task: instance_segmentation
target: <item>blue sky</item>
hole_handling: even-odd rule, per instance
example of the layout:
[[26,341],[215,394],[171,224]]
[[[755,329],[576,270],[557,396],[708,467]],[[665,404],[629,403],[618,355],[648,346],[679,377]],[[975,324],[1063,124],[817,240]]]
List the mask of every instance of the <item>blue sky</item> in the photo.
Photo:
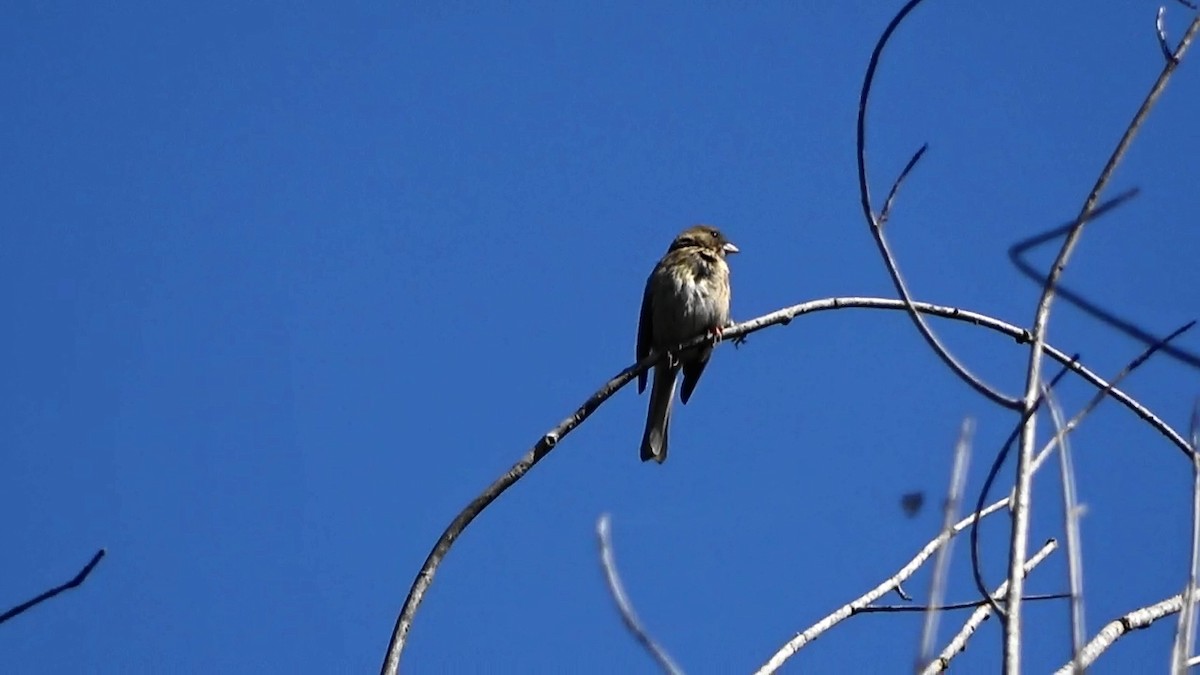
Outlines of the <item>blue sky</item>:
[[[854,117],[862,73],[875,40],[899,3],[832,3],[438,3],[16,3],[0,22],[0,185],[4,377],[0,392],[0,502],[5,518],[0,604],[9,606],[70,577],[99,546],[110,552],[84,586],[2,626],[2,672],[370,672],[377,669],[397,611],[429,547],[459,509],[609,377],[631,362],[643,281],[673,236],[692,222],[717,223],[743,251],[734,261],[734,318],[746,319],[799,301],[841,295],[894,295],[859,211],[855,180]],[[624,389],[479,518],[450,553],[417,617],[403,664],[409,672],[654,672],[613,611],[599,572],[593,533],[597,516],[611,512],[620,571],[645,623],[688,672],[739,672],[757,667],[793,634],[890,575],[936,533],[955,435],[965,414],[979,420],[969,490],[973,492],[1013,421],[946,372],[900,313],[850,310],[814,315],[718,349],[690,405],[675,408],[670,461],[646,466],[636,458],[647,398]],[[1163,62],[1153,35],[1154,2],[1098,2],[926,3],[898,33],[881,69],[869,123],[871,185],[879,196],[921,142],[932,148],[903,189],[887,231],[916,297],[1029,323],[1037,291],[1006,259],[1008,245],[1072,217]],[[1114,180],[1114,190],[1140,186],[1141,197],[1087,231],[1065,282],[1110,309],[1162,334],[1200,315],[1195,217],[1200,79],[1190,54]],[[1074,437],[1083,523],[1089,635],[1118,614],[1176,593],[1184,583],[1190,503],[1190,468],[1175,448],[1109,402]],[[870,615],[847,622],[792,659],[793,672],[906,670],[918,644],[921,617]],[[1142,347],[1063,304],[1052,315],[1051,340],[1108,375]],[[1026,352],[999,335],[936,323],[952,350],[1011,394],[1021,390]],[[1133,377],[1126,388],[1182,431],[1200,385],[1196,369],[1158,358]],[[1042,671],[1067,659],[1065,605],[1030,606],[1029,670]],[[1101,660],[1097,673],[1167,662],[1173,622],[1132,636]],[[1036,480],[1034,543],[1059,533],[1058,481],[1050,470]],[[994,672],[1000,633],[990,621],[962,658],[964,672]],[[1008,540],[1000,519],[984,528],[985,575],[999,582]],[[1067,584],[1060,555],[1033,574],[1031,592],[1060,592]],[[965,548],[955,550],[949,600],[973,599]],[[925,489],[932,507],[906,519],[899,495]],[[1070,415],[1092,392],[1068,380],[1062,395]],[[1189,12],[1171,3],[1168,33],[1180,36]],[[1200,352],[1200,334],[1186,334],[1178,345]],[[943,619],[942,644],[962,618]],[[905,587],[925,597],[927,575]]]

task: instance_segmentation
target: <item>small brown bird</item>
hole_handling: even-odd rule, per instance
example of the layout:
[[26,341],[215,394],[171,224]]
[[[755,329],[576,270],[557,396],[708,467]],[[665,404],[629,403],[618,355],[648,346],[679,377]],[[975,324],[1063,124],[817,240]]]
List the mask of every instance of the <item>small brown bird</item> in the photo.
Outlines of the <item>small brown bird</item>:
[[[637,359],[643,359],[653,351],[663,352],[705,332],[719,338],[730,317],[730,272],[725,257],[739,251],[717,228],[707,225],[698,225],[686,229],[676,237],[647,280],[641,310],[637,341]],[[655,366],[646,425],[641,445],[641,459],[662,462],[666,460],[669,421],[677,376],[682,368],[683,380],[680,397],[683,404],[687,403],[711,355],[714,346],[710,343],[692,348],[681,354],[670,354]],[[639,394],[645,389],[648,373],[641,373],[638,384]]]

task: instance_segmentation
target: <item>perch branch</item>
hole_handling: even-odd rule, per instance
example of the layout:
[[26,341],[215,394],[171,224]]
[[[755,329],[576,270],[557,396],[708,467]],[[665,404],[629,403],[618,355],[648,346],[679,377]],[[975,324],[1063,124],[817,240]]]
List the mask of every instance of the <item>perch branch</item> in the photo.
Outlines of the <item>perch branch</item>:
[[[395,624],[381,671],[385,675],[392,675],[398,671],[400,658],[417,610],[433,580],[439,565],[463,531],[482,511],[542,459],[568,434],[576,428],[610,397],[656,362],[658,354],[652,355],[625,369],[608,381],[569,416],[541,437],[523,457],[467,505],[451,522],[440,536],[415,577]],[[903,301],[885,298],[855,297],[839,297],[811,301],[787,307],[725,329],[723,334],[728,342],[775,325],[786,325],[799,316],[823,311],[856,308],[904,311],[908,307]],[[1191,457],[1190,446],[1173,428],[1144,406],[1059,350],[1047,344],[1043,347],[1051,358],[1068,365],[1071,371],[1120,402]],[[1030,335],[1023,329],[978,312],[914,301],[913,306],[921,313],[979,326],[1010,337],[1019,343],[1027,343]],[[710,338],[704,334],[679,346],[677,350],[708,342]]]

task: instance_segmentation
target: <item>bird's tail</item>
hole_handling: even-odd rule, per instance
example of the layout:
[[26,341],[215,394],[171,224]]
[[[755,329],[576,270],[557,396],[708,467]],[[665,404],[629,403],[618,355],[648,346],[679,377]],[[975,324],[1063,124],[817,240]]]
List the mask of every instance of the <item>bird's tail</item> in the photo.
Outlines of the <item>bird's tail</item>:
[[677,376],[678,368],[672,368],[665,365],[655,366],[646,424],[641,446],[641,461],[653,459],[660,463],[664,462],[667,455],[669,423]]

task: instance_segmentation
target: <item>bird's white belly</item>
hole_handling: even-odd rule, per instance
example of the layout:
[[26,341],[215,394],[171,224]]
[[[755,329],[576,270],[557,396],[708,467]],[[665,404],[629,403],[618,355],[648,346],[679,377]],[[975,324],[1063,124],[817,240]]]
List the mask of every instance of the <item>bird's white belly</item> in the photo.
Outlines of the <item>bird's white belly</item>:
[[654,325],[655,334],[663,343],[672,344],[681,342],[718,327],[723,327],[728,321],[728,303],[721,300],[727,297],[721,287],[725,282],[716,275],[709,275],[694,281],[672,278],[673,292],[676,301],[664,304],[674,310],[666,316],[657,317],[666,320]]

